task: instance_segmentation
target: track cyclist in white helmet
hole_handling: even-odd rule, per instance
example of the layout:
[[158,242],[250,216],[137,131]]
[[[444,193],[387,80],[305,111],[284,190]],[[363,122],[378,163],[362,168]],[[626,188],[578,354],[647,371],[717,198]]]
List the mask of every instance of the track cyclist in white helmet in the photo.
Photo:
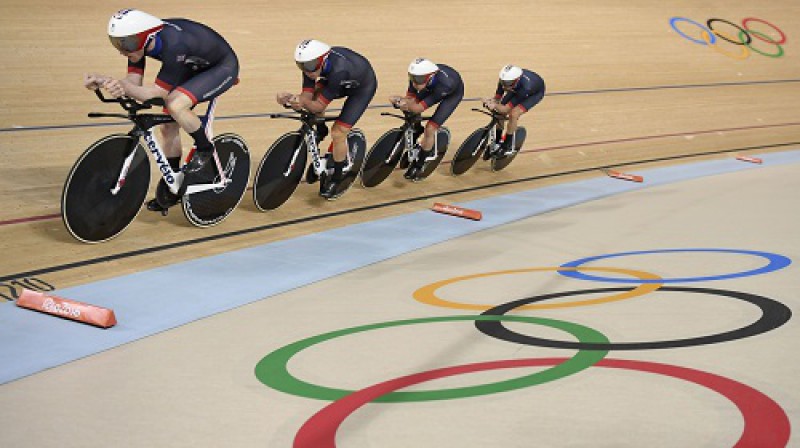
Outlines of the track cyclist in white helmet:
[[419,114],[436,104],[440,103],[431,119],[427,121],[421,141],[418,146],[419,151],[416,162],[410,164],[404,176],[408,180],[418,180],[422,174],[426,162],[436,160],[437,156],[434,150],[435,139],[439,127],[443,125],[460,103],[464,94],[464,84],[458,72],[448,65],[434,63],[428,59],[418,58],[411,62],[408,69],[409,84],[405,96],[392,96],[389,101],[397,108],[406,111]]
[[[332,100],[346,98],[340,113],[331,130],[334,171],[332,176],[326,178],[326,185],[322,185],[320,195],[326,198],[334,197],[338,185],[345,177],[352,164],[348,157],[347,134],[363,114],[377,89],[377,78],[371,65],[365,57],[345,47],[332,47],[318,40],[304,40],[295,47],[294,59],[302,74],[302,92],[296,95],[288,92],[279,92],[276,96],[277,103],[298,110],[305,110],[318,115],[322,115]],[[322,125],[316,130],[321,141],[327,133],[327,129]],[[314,177],[307,175],[307,180]],[[309,170],[314,169],[309,164]]]
[[512,154],[515,149],[512,146],[513,136],[517,129],[519,118],[539,103],[545,95],[545,83],[541,76],[534,72],[514,65],[506,65],[500,71],[498,84],[494,98],[484,100],[484,106],[493,111],[508,116],[505,132],[505,136],[497,136],[503,141],[498,148],[488,155],[499,160]]
[[[220,95],[238,82],[239,63],[236,54],[223,37],[207,26],[187,19],[160,19],[137,9],[123,9],[113,14],[108,25],[108,36],[114,47],[128,59],[127,74],[122,80],[96,73],[85,74],[84,86],[93,90],[102,88],[115,98],[126,96],[141,101],[157,98],[164,99],[167,112],[174,118],[176,122],[160,126],[163,145],[170,164],[175,169],[179,168],[182,150],[180,141],[179,128],[188,133],[194,140],[195,152],[191,160],[184,168],[186,175],[184,186],[213,179],[216,169],[212,160],[213,145],[206,134],[207,123],[202,121],[193,110],[196,103],[206,102]],[[147,56],[162,62],[154,84],[142,84]],[[149,201],[148,210],[162,211],[178,202],[178,197],[166,190],[166,199]]]

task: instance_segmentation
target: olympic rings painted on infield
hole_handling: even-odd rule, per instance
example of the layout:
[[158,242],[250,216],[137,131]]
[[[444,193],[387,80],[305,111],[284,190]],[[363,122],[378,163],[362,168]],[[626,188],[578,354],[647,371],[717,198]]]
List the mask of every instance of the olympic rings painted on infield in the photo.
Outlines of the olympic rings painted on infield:
[[574,307],[598,304],[628,299],[647,294],[661,287],[660,277],[654,274],[641,271],[626,269],[601,267],[565,267],[548,267],[517,269],[475,274],[447,279],[424,286],[413,292],[414,299],[424,304],[447,308],[483,311],[492,308],[496,305],[471,304],[449,301],[436,296],[435,291],[447,285],[472,279],[502,275],[548,271],[574,271],[579,270],[608,272],[629,275],[635,277],[631,283],[642,283],[634,289],[610,296],[573,302],[529,305],[520,308],[521,310],[542,309],[552,309]]
[[[352,394],[354,391],[333,388],[311,384],[294,377],[288,370],[288,364],[293,357],[303,350],[317,344],[343,336],[382,328],[438,322],[497,320],[504,320],[529,323],[546,326],[566,331],[585,344],[609,342],[606,337],[593,329],[576,324],[550,319],[521,316],[478,316],[460,315],[392,321],[366,325],[339,330],[315,336],[290,344],[272,352],[260,360],[255,369],[256,377],[264,384],[276,390],[302,397],[324,400],[335,401]],[[384,395],[376,400],[380,402],[405,402],[454,399],[478,396],[514,390],[548,382],[579,372],[590,367],[606,355],[606,351],[596,351],[580,350],[571,358],[550,369],[529,374],[513,379],[480,385],[448,389],[425,391],[394,392]]]
[[[748,302],[760,308],[762,315],[757,321],[737,329],[716,334],[682,339],[649,342],[601,343],[587,343],[571,341],[558,341],[525,335],[509,330],[498,321],[475,321],[475,327],[486,335],[510,342],[541,347],[587,350],[636,350],[690,347],[732,341],[765,333],[781,326],[791,318],[791,310],[782,303],[765,297],[743,292],[718,289],[662,286],[658,292],[683,292],[716,295]],[[584,290],[547,294],[519,300],[498,306],[482,314],[499,316],[532,302],[552,299],[571,295],[624,291],[624,288],[603,288],[599,289]]]
[[787,37],[783,31],[776,26],[771,23],[759,18],[750,17],[743,20],[742,22],[743,26],[747,31],[755,34],[756,32],[748,27],[748,22],[759,22],[766,25],[770,27],[779,33],[781,37],[781,39],[777,41],[772,40],[765,36],[761,33],[757,33],[764,37],[756,37],[768,43],[775,44],[783,44],[787,42]]
[[[786,34],[779,28],[773,24],[763,19],[751,17],[743,19],[741,26],[728,20],[719,18],[711,18],[707,20],[705,25],[684,17],[677,16],[670,18],[669,22],[672,29],[685,39],[697,44],[710,46],[716,51],[735,59],[742,60],[748,58],[751,50],[761,55],[775,58],[783,56],[784,51],[781,45],[787,41]],[[767,26],[776,32],[780,38],[775,40],[762,31],[757,31],[750,28],[750,22],[757,22]],[[680,30],[677,23],[684,22],[698,28],[700,32],[700,38],[695,38]],[[777,46],[777,50],[773,53],[768,53],[758,49],[752,45],[754,36],[757,40]],[[721,49],[717,37],[730,43],[742,47],[738,52],[732,53]],[[713,23],[722,23],[734,28],[737,32],[732,36],[714,29]],[[738,36],[738,40],[734,39]]]
[[[790,437],[791,427],[787,414],[775,401],[756,389],[725,377],[693,369],[661,363],[619,359],[602,359],[593,366],[657,374],[678,379],[699,385],[717,393],[731,401],[740,411],[744,420],[743,431],[735,446],[772,448],[785,447]],[[406,387],[445,377],[466,373],[513,368],[557,366],[569,361],[565,358],[540,358],[536,359],[520,359],[486,362],[429,371],[390,380],[363,389],[328,405],[305,422],[297,433],[293,444],[294,448],[335,448],[335,436],[345,419],[366,404]]]
[[731,249],[697,248],[689,248],[685,249],[669,249],[637,251],[609,254],[583,258],[563,264],[562,267],[579,267],[584,264],[594,261],[632,255],[666,253],[685,252],[712,252],[751,255],[768,259],[768,264],[760,268],[736,273],[708,276],[676,278],[660,278],[656,280],[642,280],[595,276],[584,274],[578,270],[568,270],[558,269],[558,274],[577,279],[621,283],[682,283],[730,279],[764,274],[784,268],[792,263],[790,258],[780,255],[767,252]]
[[[739,53],[731,53],[724,50],[720,46],[715,44],[711,44],[711,37],[714,37],[707,31],[702,31],[701,34],[703,41],[707,43],[716,51],[724,55],[732,58],[738,60],[743,60],[749,57],[750,53],[747,46],[743,46],[739,49]],[[717,36],[725,40],[730,41],[723,33],[717,32],[716,33]],[[738,42],[738,45],[743,45],[742,42]]]

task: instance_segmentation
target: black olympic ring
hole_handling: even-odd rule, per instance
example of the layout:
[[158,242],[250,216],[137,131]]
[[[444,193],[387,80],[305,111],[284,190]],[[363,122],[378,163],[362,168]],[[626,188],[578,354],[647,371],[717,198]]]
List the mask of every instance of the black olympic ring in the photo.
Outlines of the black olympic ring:
[[[752,41],[752,37],[748,31],[744,28],[730,21],[724,19],[716,18],[709,18],[706,23],[708,28],[718,37],[724,40],[737,45],[749,45]],[[716,33],[712,25],[713,22],[721,22],[729,25],[739,30],[740,32],[739,36],[745,36],[747,40],[743,41],[737,41],[730,39],[726,37],[720,33]]]
[[[509,330],[500,321],[479,321],[475,323],[477,329],[488,336],[515,343],[544,347],[583,350],[636,350],[687,347],[726,342],[765,333],[781,326],[791,318],[791,310],[782,303],[765,297],[743,292],[706,288],[663,286],[658,291],[702,293],[724,296],[748,302],[761,308],[762,315],[756,322],[741,328],[730,331],[705,336],[683,339],[649,342],[601,343],[584,343],[573,341],[558,341],[520,334]],[[601,288],[594,289],[562,292],[542,295],[518,300],[497,306],[482,313],[484,315],[502,315],[523,305],[555,298],[587,294],[626,291],[630,288]]]

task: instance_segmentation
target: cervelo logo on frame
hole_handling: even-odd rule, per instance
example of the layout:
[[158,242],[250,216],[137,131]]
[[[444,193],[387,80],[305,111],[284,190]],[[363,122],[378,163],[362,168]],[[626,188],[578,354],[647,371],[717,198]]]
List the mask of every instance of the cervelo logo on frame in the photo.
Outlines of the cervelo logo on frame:
[[[787,36],[780,28],[764,19],[749,17],[742,20],[741,26],[725,19],[717,18],[711,18],[706,21],[706,26],[688,18],[676,16],[670,19],[670,26],[682,37],[697,44],[709,46],[715,50],[729,57],[740,60],[747,59],[752,51],[766,57],[778,58],[784,55],[782,44],[786,44]],[[684,22],[700,29],[699,37],[694,37],[678,28],[678,22]],[[733,35],[713,28],[715,23],[724,24],[734,29]],[[776,49],[773,53],[761,50],[753,44],[762,43],[774,45]],[[765,31],[759,31],[749,28],[753,21],[773,30],[769,34]],[[732,52],[722,48],[722,40],[739,47],[738,51]],[[777,33],[778,37],[771,37]]]

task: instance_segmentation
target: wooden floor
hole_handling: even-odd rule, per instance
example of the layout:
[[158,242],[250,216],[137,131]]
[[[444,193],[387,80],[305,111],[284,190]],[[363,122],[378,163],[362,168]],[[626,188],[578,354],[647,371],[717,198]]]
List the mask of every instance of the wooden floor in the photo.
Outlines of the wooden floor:
[[[650,2],[613,1],[542,4],[527,2],[442,1],[431,4],[410,17],[408,5],[392,1],[327,3],[323,13],[300,2],[204,2],[202,8],[192,2],[139,2],[136,6],[164,17],[185,16],[210,24],[226,36],[241,58],[241,83],[221,99],[217,116],[252,116],[218,121],[215,132],[239,132],[250,146],[254,168],[274,138],[294,128],[294,123],[264,118],[263,114],[281,110],[274,102],[275,91],[299,89],[299,76],[291,58],[294,45],[304,37],[314,37],[359,51],[371,60],[380,85],[372,106],[358,124],[371,144],[395,122],[379,115],[389,96],[405,90],[405,69],[412,58],[422,55],[459,69],[466,83],[465,100],[447,124],[452,131],[454,148],[486,118],[469,110],[480,105],[475,99],[492,95],[499,67],[511,62],[536,71],[546,79],[548,94],[540,105],[521,119],[530,132],[523,153],[506,172],[495,174],[480,166],[460,178],[448,177],[446,162],[428,182],[409,185],[397,175],[373,191],[355,188],[335,204],[319,200],[312,186],[302,186],[286,205],[273,213],[259,213],[248,195],[231,218],[213,229],[193,229],[178,212],[165,219],[145,212],[120,238],[102,245],[86,246],[73,241],[58,218],[61,188],[72,163],[89,144],[112,132],[127,132],[128,126],[88,127],[87,111],[114,111],[81,87],[83,72],[92,71],[123,75],[125,63],[103,36],[110,11],[128,4],[115,1],[104,5],[78,0],[65,9],[52,2],[5,0],[0,21],[0,50],[8,56],[0,83],[0,234],[5,254],[0,275],[5,282],[41,269],[139,249],[277,223],[308,216],[436,194],[451,202],[565,180],[567,176],[536,180],[460,194],[450,192],[500,182],[648,160],[723,151],[764,150],[799,141],[797,106],[800,101],[800,60],[793,45],[794,34],[800,34],[800,7],[789,0],[744,6],[682,2],[655,5]],[[404,212],[431,205],[428,199],[311,221],[107,263],[101,270],[94,266],[35,275],[59,288],[152,266]],[[782,59],[754,55],[739,61],[682,38],[669,25],[674,15],[702,22],[716,16],[738,23],[746,17],[757,17],[779,26],[787,36]],[[760,22],[749,25],[777,39],[778,35]],[[678,24],[686,34],[698,31],[685,23]],[[775,48],[762,42],[762,52]],[[153,77],[157,63],[145,75]]]
[[[108,134],[127,132],[128,126],[107,120],[89,120],[88,111],[115,112],[82,87],[82,74],[91,71],[123,76],[126,62],[109,44],[104,33],[109,14],[129,3],[76,0],[72,2],[5,0],[0,5],[0,50],[5,56],[0,81],[0,301],[13,299],[23,285],[42,284],[58,289],[97,281],[151,268],[428,208],[434,202],[459,202],[594,177],[607,167],[633,171],[659,166],[796,148],[800,143],[800,2],[785,0],[750,3],[680,1],[576,0],[557,2],[449,0],[416,4],[385,0],[370,1],[336,0],[315,4],[293,1],[140,1],[134,6],[162,17],[185,17],[206,23],[226,37],[241,58],[241,83],[220,99],[215,133],[236,132],[246,140],[251,152],[253,171],[271,143],[281,134],[294,129],[294,122],[266,119],[265,114],[283,110],[273,101],[276,91],[300,89],[300,76],[292,60],[293,47],[304,37],[352,48],[369,58],[377,73],[380,87],[370,108],[358,124],[371,144],[396,122],[379,114],[387,108],[389,96],[405,92],[407,63],[421,55],[459,70],[466,84],[465,100],[446,124],[454,137],[444,164],[425,183],[409,184],[397,172],[381,186],[368,190],[357,186],[335,203],[318,198],[315,186],[302,185],[282,208],[265,214],[256,210],[249,191],[232,217],[210,230],[191,227],[177,209],[166,218],[144,211],[124,234],[109,242],[91,246],[74,241],[60,221],[60,194],[70,167],[89,144]],[[523,151],[506,171],[494,174],[482,163],[461,177],[449,177],[449,158],[466,136],[487,120],[469,109],[480,106],[479,98],[493,96],[498,70],[510,62],[538,72],[547,82],[547,96],[520,121],[529,131]],[[783,56],[775,59],[754,53],[742,61],[682,38],[669,24],[676,15],[701,23],[715,17],[739,24],[750,16],[775,24],[787,37]],[[750,21],[752,28],[776,40],[781,36],[762,22]],[[699,39],[698,29],[679,21],[678,29]],[[756,49],[775,52],[776,46],[754,39]],[[724,42],[719,49],[733,54],[742,48]],[[147,80],[154,77],[158,63],[148,62]],[[716,22],[717,29],[731,33],[729,25]],[[206,242],[196,241],[214,234],[224,237]]]

